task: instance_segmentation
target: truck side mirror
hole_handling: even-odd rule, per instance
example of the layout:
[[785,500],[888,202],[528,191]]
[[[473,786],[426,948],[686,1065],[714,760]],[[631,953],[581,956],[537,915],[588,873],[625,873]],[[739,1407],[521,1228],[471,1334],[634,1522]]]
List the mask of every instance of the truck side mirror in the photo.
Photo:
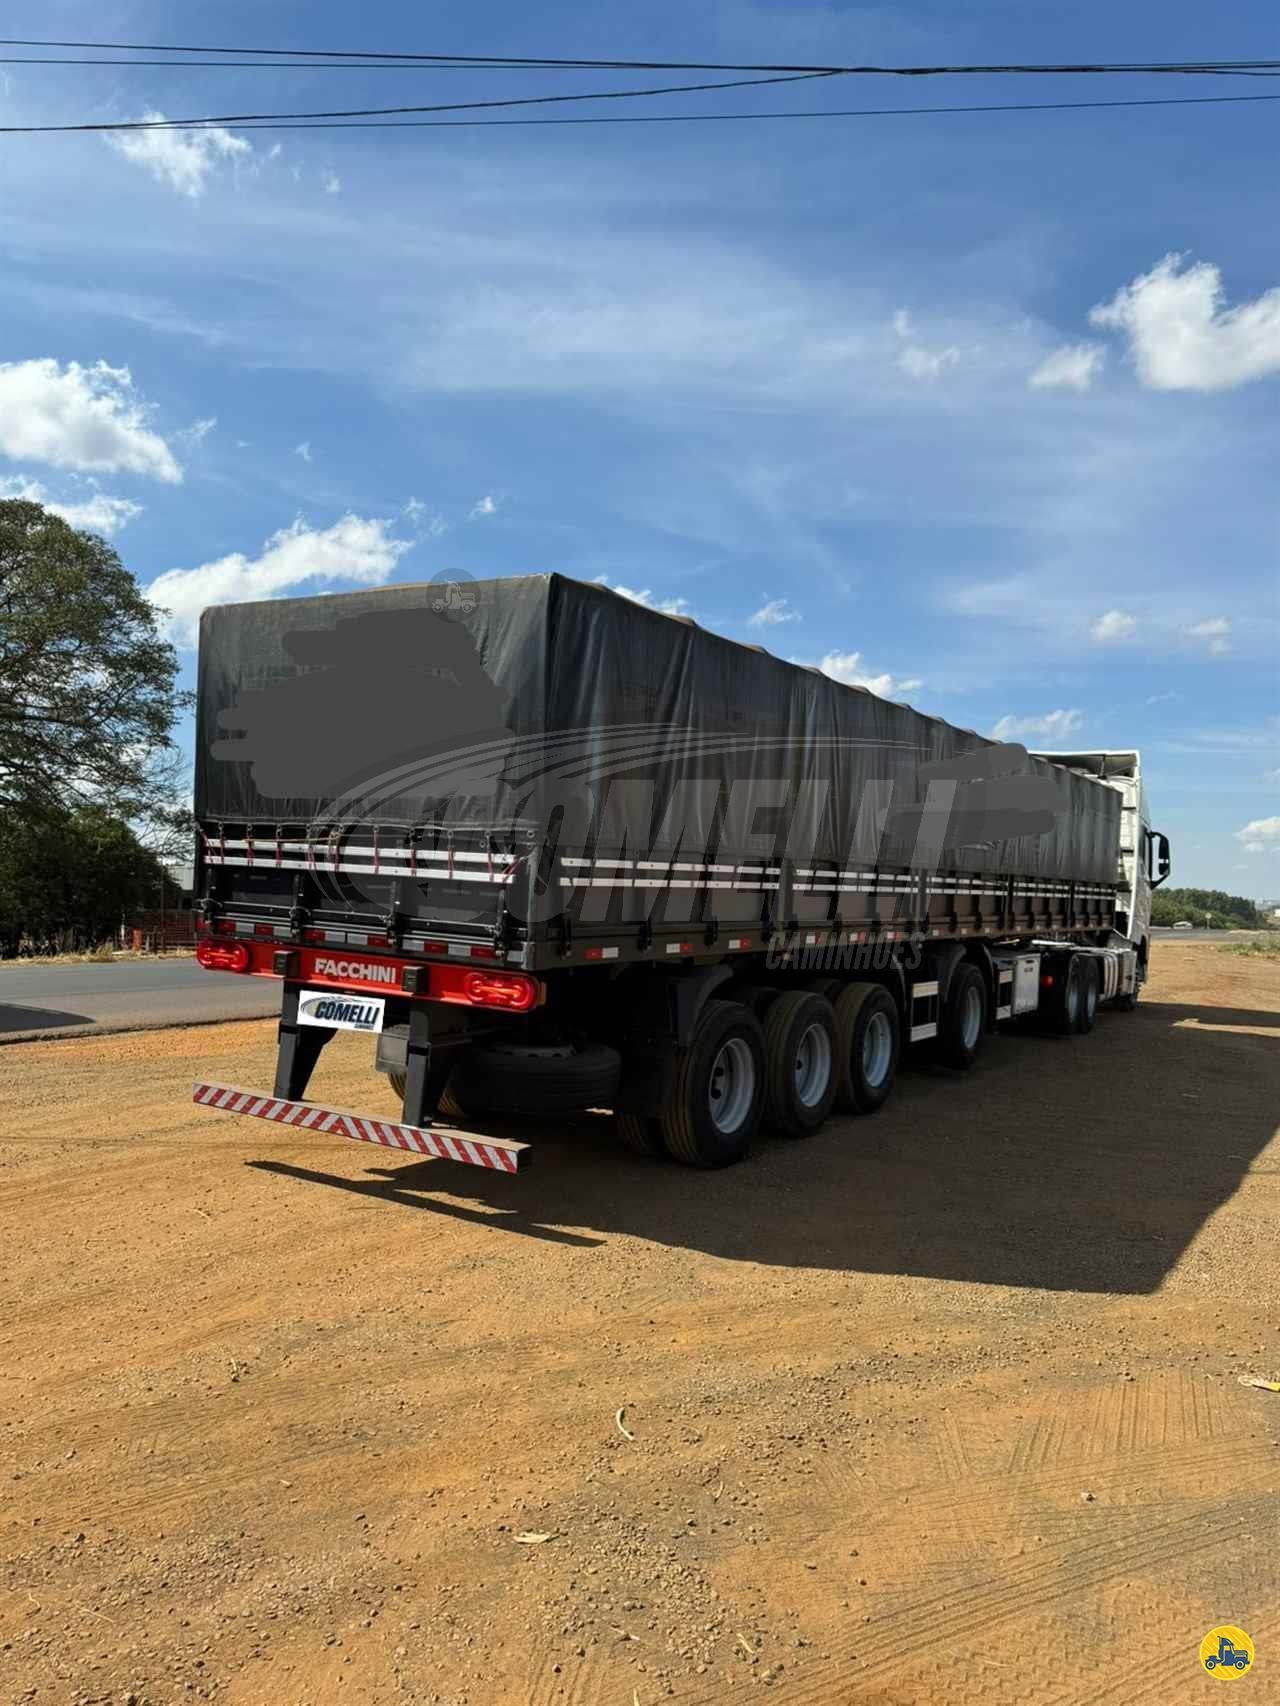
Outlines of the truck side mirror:
[[1159,832],[1151,831],[1148,837],[1148,869],[1151,888],[1158,888],[1168,877],[1171,870],[1170,847],[1168,837]]

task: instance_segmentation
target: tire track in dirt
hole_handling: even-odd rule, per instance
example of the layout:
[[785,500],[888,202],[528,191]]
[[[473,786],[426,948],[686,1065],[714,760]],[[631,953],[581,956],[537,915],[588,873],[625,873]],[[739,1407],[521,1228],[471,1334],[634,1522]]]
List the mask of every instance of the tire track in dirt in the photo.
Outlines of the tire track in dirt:
[[[804,1678],[778,1692],[792,1706],[829,1706],[841,1687],[884,1679],[915,1659],[925,1659],[939,1648],[963,1641],[972,1651],[997,1628],[1081,1595],[1128,1572],[1140,1572],[1192,1558],[1223,1545],[1240,1520],[1232,1509],[1214,1511],[1202,1505],[1153,1525],[1144,1521],[1141,1531],[1122,1542],[1109,1535],[1089,1540],[1054,1557],[1028,1562],[971,1589],[959,1607],[935,1596],[898,1607],[890,1616],[829,1643],[840,1655],[814,1666]],[[689,1706],[716,1706],[716,1696],[694,1697]],[[1267,1479],[1274,1479],[1275,1470],[1267,1465]]]
[[[1187,1690],[1193,1679],[1201,1675],[1198,1654],[1200,1640],[1206,1631],[1189,1629],[1186,1642],[1176,1646],[1168,1645],[1152,1659],[1144,1648],[1141,1675],[1129,1674],[1107,1680],[1096,1688],[1085,1684],[1085,1691],[1072,1698],[1071,1706],[1164,1706],[1177,1699],[1176,1689]],[[1270,1655],[1280,1647],[1280,1618],[1270,1612],[1260,1618],[1248,1614],[1232,1619],[1249,1632],[1258,1651]]]

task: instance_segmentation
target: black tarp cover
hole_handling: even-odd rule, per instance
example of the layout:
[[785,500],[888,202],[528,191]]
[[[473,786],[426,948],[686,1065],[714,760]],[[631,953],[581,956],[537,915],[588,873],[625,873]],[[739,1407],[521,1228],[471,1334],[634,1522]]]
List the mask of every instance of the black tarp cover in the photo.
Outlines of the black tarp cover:
[[418,826],[441,822],[539,839],[550,831],[562,855],[734,860],[788,854],[797,861],[905,865],[1111,883],[1118,868],[1119,796],[1107,786],[701,628],[597,586],[552,573],[445,586],[436,583],[210,608],[201,619],[195,807],[201,821]]

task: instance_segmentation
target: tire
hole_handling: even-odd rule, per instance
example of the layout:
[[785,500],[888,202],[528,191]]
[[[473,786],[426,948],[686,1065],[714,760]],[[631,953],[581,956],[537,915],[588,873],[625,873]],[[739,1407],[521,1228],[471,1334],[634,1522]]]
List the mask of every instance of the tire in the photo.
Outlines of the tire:
[[1085,1035],[1092,1031],[1096,1022],[1100,985],[1100,964],[1091,957],[1079,956],[1082,980],[1081,1003],[1075,1029],[1078,1034]]
[[[428,1113],[453,1120],[465,1117],[465,1111],[454,1094],[450,1081],[454,1066],[450,1060],[444,1067],[434,1069],[429,1073],[428,1090]],[[387,1075],[393,1094],[403,1103],[406,1080],[405,1073],[393,1072]]]
[[746,1006],[761,1021],[768,1009],[777,998],[781,991],[773,985],[731,984],[725,987],[723,997],[718,990],[712,996],[713,1000],[721,999]]
[[840,995],[846,987],[845,981],[837,977],[817,976],[806,981],[804,988],[823,997],[834,1006]]
[[960,961],[952,972],[940,1020],[937,1042],[937,1054],[943,1063],[957,1070],[969,1070],[978,1058],[984,1041],[988,1014],[988,995],[986,982],[979,968],[970,961]]
[[803,989],[784,992],[770,1006],[764,1018],[765,1056],[765,1123],[778,1134],[791,1138],[807,1137],[821,1128],[832,1110],[838,1088],[834,1011],[826,997]]
[[894,1086],[901,1048],[901,1025],[897,1006],[887,989],[877,983],[861,982],[846,986],[835,1004],[837,1087],[835,1105],[839,1111],[856,1114],[871,1114],[887,1100]]
[[668,1152],[678,1161],[701,1168],[722,1168],[743,1158],[758,1128],[764,1106],[765,1052],[763,1028],[749,1008],[738,1003],[711,1001],[706,1006],[690,1046],[680,1053],[668,1105],[661,1116],[661,1132]]
[[1045,1009],[1044,1016],[1052,1030],[1060,1035],[1071,1036],[1078,1033],[1085,994],[1085,982],[1082,968],[1086,962],[1078,955],[1073,953],[1058,958],[1053,975],[1055,980],[1051,998]]
[[615,1132],[622,1146],[636,1154],[652,1158],[666,1158],[667,1152],[660,1123],[657,1119],[642,1115],[619,1113],[614,1116]]
[[497,1113],[534,1114],[557,1114],[610,1105],[620,1076],[621,1056],[617,1050],[597,1042],[582,1046],[472,1045],[456,1069],[450,1084],[461,1106]]

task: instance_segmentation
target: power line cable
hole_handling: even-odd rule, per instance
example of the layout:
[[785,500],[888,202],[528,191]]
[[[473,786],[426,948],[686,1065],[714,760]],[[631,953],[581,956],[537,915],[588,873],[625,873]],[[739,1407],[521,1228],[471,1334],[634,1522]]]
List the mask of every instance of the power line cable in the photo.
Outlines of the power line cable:
[[96,132],[118,131],[256,127],[265,122],[292,122],[394,117],[399,115],[472,110],[588,101],[644,98],[679,93],[695,93],[823,79],[839,73],[819,72],[637,89],[600,91],[493,99],[489,100],[305,112],[240,113],[193,118],[78,122],[50,125],[0,126],[0,133]]
[[[246,131],[294,131],[347,129],[521,127],[542,126],[702,124],[727,122],[942,115],[1164,107],[1213,104],[1237,104],[1280,101],[1280,95],[1180,97],[1059,102],[921,106],[890,108],[790,110],[771,112],[599,115],[543,118],[405,119],[298,122],[264,122],[227,126]],[[0,134],[78,130],[119,129],[114,125],[0,127]]]
[[[897,66],[871,63],[850,65],[570,58],[523,56],[410,53],[398,51],[239,47],[149,43],[55,40],[36,38],[0,38],[0,46],[159,54],[185,53],[239,57],[252,54],[267,60],[302,64],[339,60],[365,65],[393,62],[424,65],[499,67],[770,72],[918,77],[952,75],[1025,74],[1029,75],[1106,74],[1212,74],[1255,70],[1280,71],[1280,60],[1269,59],[1112,62],[1105,61]],[[126,60],[123,64],[171,62]]]

